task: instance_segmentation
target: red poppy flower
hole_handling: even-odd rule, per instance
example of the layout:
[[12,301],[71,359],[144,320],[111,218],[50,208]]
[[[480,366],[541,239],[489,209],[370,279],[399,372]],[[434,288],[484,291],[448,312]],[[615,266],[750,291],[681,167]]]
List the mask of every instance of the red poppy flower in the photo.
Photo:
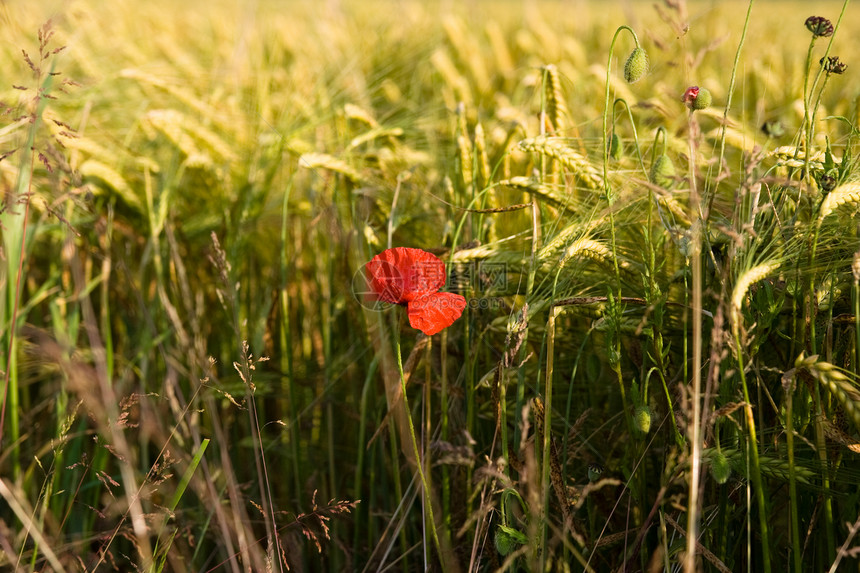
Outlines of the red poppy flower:
[[681,99],[681,101],[687,105],[688,107],[692,107],[693,103],[697,98],[699,94],[700,88],[697,86],[691,86],[686,90]]
[[386,250],[373,258],[365,267],[370,289],[379,300],[395,304],[406,306],[410,325],[428,335],[433,335],[448,327],[460,317],[466,305],[466,299],[458,294],[437,291],[444,286],[446,279],[445,265],[439,258],[428,252],[415,248],[400,247]]

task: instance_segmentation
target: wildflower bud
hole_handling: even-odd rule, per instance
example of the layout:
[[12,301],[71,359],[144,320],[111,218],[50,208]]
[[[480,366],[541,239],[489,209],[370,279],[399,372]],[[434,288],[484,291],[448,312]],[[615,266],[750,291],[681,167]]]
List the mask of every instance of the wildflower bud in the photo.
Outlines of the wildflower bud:
[[528,539],[523,533],[516,529],[502,525],[496,527],[494,538],[496,549],[500,555],[505,556],[517,549],[521,545],[528,543]]
[[813,34],[813,37],[828,37],[832,35],[834,31],[834,28],[831,22],[826,18],[818,16],[812,16],[806,19],[805,24],[806,28]]
[[497,552],[502,556],[506,556],[512,552],[517,548],[517,544],[513,537],[502,529],[497,527],[494,539]]
[[667,155],[663,154],[657,158],[651,168],[649,178],[651,183],[667,189],[673,186],[676,174],[673,162]]
[[615,133],[613,133],[610,139],[608,152],[610,157],[615,160],[619,160],[622,155],[621,144],[619,136]]
[[847,67],[845,63],[840,61],[837,56],[830,56],[832,57],[821,58],[820,63],[827,74],[835,74],[839,75],[843,73]]
[[692,86],[686,90],[681,99],[683,103],[692,110],[702,110],[710,106],[712,102],[712,97],[708,89]]
[[647,54],[643,48],[637,46],[631,53],[627,59],[624,68],[624,78],[627,83],[634,83],[643,77],[647,73],[649,65]]
[[604,469],[600,464],[595,463],[591,463],[588,467],[587,473],[589,482],[592,483],[596,482],[600,477]]
[[731,469],[727,457],[721,452],[716,452],[712,454],[710,461],[710,472],[715,481],[719,484],[724,484],[728,479],[731,473]]
[[634,421],[634,426],[637,431],[644,435],[650,431],[651,423],[651,412],[649,407],[643,404],[635,408],[633,417]]

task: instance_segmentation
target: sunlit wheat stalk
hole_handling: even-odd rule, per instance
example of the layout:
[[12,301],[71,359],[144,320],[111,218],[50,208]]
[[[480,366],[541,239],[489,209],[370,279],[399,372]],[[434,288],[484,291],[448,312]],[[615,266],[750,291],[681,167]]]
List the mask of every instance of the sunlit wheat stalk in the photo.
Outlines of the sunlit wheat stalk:
[[777,263],[770,262],[758,265],[746,271],[738,280],[733,291],[731,301],[732,325],[738,363],[738,373],[742,386],[744,399],[746,404],[744,408],[749,436],[749,448],[753,487],[755,492],[759,518],[760,533],[762,541],[763,566],[766,571],[770,571],[770,565],[767,505],[766,506],[764,487],[761,476],[762,470],[758,448],[756,427],[752,409],[750,395],[746,380],[744,348],[741,342],[741,331],[743,319],[741,312],[741,306],[747,292],[752,285],[770,275],[778,268]]

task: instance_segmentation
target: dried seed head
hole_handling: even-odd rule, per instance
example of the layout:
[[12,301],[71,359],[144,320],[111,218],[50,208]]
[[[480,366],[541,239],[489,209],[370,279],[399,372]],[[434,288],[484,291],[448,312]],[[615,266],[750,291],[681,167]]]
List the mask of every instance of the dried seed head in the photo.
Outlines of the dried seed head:
[[675,176],[676,172],[672,160],[665,154],[658,157],[651,168],[649,179],[653,183],[659,186],[667,189],[672,187],[675,182]]
[[834,28],[832,24],[828,19],[818,16],[812,16],[806,19],[805,24],[806,28],[812,33],[814,37],[828,37],[832,35],[834,31]]
[[721,452],[716,452],[712,454],[710,461],[710,472],[715,481],[719,484],[724,484],[728,479],[731,473],[729,462],[725,455]]
[[643,77],[648,72],[649,63],[647,54],[643,48],[637,46],[627,58],[624,68],[624,78],[627,83],[634,83]]
[[845,63],[839,60],[839,59],[836,55],[820,59],[820,63],[827,74],[834,74],[841,75],[847,67]]

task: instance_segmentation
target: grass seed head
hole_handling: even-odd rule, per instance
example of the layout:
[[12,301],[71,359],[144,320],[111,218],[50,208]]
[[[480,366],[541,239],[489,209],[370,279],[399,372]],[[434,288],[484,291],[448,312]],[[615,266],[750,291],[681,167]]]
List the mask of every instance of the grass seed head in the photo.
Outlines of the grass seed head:
[[740,322],[742,304],[748,290],[752,285],[774,273],[778,268],[778,264],[774,262],[757,265],[750,269],[740,276],[737,282],[732,295],[731,304],[732,316],[736,323]]
[[852,182],[838,187],[832,190],[823,201],[821,205],[818,220],[818,225],[820,225],[826,217],[839,208],[846,205],[855,205],[860,204],[860,183],[856,182]]

